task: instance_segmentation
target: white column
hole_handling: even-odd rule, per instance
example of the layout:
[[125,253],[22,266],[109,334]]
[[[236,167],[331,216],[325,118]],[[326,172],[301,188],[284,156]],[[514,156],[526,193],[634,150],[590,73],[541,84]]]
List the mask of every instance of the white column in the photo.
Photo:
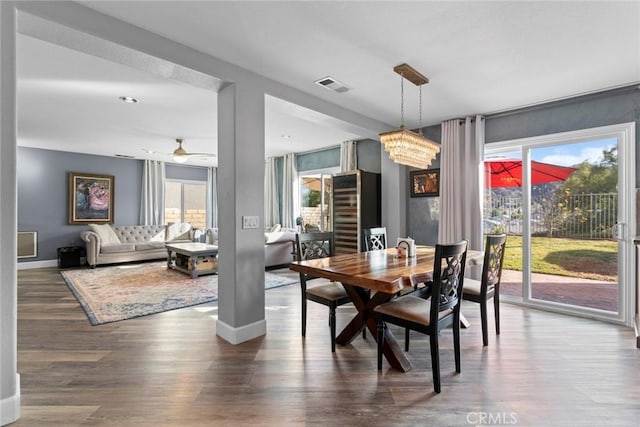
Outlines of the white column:
[[[246,82],[230,84],[218,93],[218,152],[219,260],[219,292],[217,334],[234,345],[266,334],[264,282],[264,151],[264,92],[255,85]],[[256,228],[243,228],[243,217],[257,217]]]
[[0,426],[15,422],[20,417],[20,384],[17,372],[17,224],[16,145],[16,18],[14,2],[0,2],[0,243],[0,316]]

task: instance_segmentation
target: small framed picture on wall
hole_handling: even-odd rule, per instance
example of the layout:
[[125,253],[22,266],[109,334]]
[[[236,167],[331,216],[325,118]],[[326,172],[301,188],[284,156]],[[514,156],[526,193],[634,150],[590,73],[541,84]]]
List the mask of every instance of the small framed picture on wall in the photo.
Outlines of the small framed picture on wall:
[[411,190],[411,197],[432,197],[439,196],[440,174],[440,169],[430,169],[428,170],[419,170],[410,172]]
[[86,173],[69,172],[69,224],[108,223],[113,223],[114,201],[114,176],[110,175],[101,175]]

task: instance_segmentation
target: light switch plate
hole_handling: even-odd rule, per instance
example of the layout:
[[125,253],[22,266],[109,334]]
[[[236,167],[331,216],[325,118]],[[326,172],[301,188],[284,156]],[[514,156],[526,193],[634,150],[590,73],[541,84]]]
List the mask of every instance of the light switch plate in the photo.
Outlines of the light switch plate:
[[259,224],[259,217],[257,216],[242,216],[242,228],[245,229],[257,229]]

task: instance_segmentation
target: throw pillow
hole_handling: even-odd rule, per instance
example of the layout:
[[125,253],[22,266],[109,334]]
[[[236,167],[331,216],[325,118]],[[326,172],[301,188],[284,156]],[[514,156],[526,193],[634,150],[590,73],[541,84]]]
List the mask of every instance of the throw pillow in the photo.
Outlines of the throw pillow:
[[277,232],[281,230],[281,224],[276,224],[268,231],[272,233],[274,232]]
[[155,235],[149,240],[152,242],[164,242],[165,240],[165,231],[167,231],[163,229]]
[[188,223],[170,223],[167,227],[167,241],[180,240],[190,240],[190,236],[189,232],[191,229],[191,225]]
[[272,233],[268,233],[265,243],[266,244],[270,244],[284,242],[288,242],[295,241],[295,235],[290,232],[284,231],[279,231]]
[[116,233],[109,224],[88,224],[90,230],[94,232],[100,236],[102,246],[103,245],[109,245],[120,244],[121,242]]

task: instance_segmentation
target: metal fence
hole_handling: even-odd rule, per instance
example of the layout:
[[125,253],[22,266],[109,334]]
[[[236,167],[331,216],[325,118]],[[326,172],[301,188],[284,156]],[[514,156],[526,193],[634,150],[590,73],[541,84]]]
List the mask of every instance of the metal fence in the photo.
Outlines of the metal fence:
[[[561,237],[591,239],[612,239],[612,227],[617,223],[617,193],[590,193],[590,194],[555,196],[546,196],[532,197],[530,232],[535,235],[543,235],[553,237]],[[484,233],[489,233],[501,231],[513,235],[522,235],[523,229],[523,218],[522,199],[518,197],[498,197],[489,193],[485,196],[484,213]]]

